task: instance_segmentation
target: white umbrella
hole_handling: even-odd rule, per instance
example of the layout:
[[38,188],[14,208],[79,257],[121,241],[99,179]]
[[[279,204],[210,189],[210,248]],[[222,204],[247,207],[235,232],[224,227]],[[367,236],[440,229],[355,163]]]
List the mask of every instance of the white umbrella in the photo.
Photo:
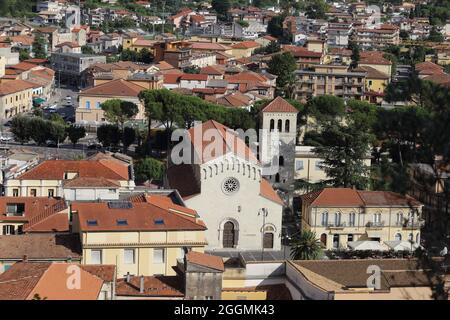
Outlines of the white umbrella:
[[411,242],[407,241],[395,240],[397,241],[385,241],[384,244],[388,246],[391,249],[395,251],[409,251],[417,249],[420,246],[415,242],[411,244]]
[[380,242],[376,241],[372,241],[366,240],[368,241],[351,241],[347,243],[351,250],[363,250],[382,251],[386,251],[386,247],[381,244]]

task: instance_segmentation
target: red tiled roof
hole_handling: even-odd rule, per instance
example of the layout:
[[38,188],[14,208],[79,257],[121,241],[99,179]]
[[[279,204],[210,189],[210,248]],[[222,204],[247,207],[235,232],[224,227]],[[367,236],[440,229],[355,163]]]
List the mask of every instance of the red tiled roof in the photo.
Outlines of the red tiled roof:
[[135,296],[158,297],[163,297],[167,298],[172,297],[182,298],[184,295],[183,284],[180,277],[176,276],[144,276],[144,289],[142,294],[140,291],[140,277],[136,276],[132,276],[129,283],[126,282],[126,278],[120,279],[117,280],[116,289],[116,294],[119,296]]
[[73,179],[65,181],[64,186],[66,188],[118,188],[120,187],[120,183],[119,183],[115,180],[108,179],[100,177],[78,177]]
[[67,172],[74,172],[78,174],[78,177],[100,177],[115,180],[129,180],[128,167],[127,165],[122,165],[119,170],[114,170],[110,165],[110,161],[104,161],[100,160],[96,161],[90,160],[46,160],[18,177],[19,180],[64,180],[64,174]]
[[233,45],[232,46],[233,49],[246,49],[257,48],[261,46],[260,44],[254,41],[244,41],[237,43]]
[[191,42],[191,46],[193,50],[201,50],[220,51],[226,51],[231,49],[230,47],[222,44],[216,43],[196,42]]
[[226,76],[225,75],[225,79],[231,83],[236,83],[248,81],[253,81],[258,82],[256,81],[263,82],[267,82],[268,80],[264,75],[256,73],[252,71],[245,71],[234,75]]
[[214,75],[223,75],[225,72],[225,66],[221,65],[211,65],[209,66],[203,67],[200,71],[201,74]]
[[[122,209],[110,208],[110,203],[106,202],[72,202],[72,210],[77,211],[78,215],[80,230],[85,232],[88,231],[141,231],[188,230],[205,230],[204,225],[175,213],[173,211],[165,209],[148,202],[126,202],[130,207],[126,209]],[[126,220],[126,224],[118,225],[117,220]],[[87,222],[94,219],[98,224],[92,225]]]
[[163,80],[165,84],[178,84],[180,79],[182,75],[182,74],[177,73],[175,74],[164,74],[164,80]]
[[8,95],[14,93],[33,88],[38,87],[37,85],[31,82],[23,80],[17,79],[16,80],[4,82],[5,83],[0,83],[0,96]]
[[186,73],[182,75],[181,76],[180,80],[190,80],[203,81],[207,81],[208,78],[206,74],[186,74]]
[[284,204],[282,200],[276,192],[268,181],[263,178],[262,180],[261,178],[260,189],[260,195],[267,199],[268,199],[281,205],[283,205]]
[[220,271],[224,271],[225,270],[223,260],[221,257],[202,253],[193,251],[189,251],[185,256],[188,263],[191,263]]
[[116,79],[99,85],[91,88],[86,89],[80,92],[80,95],[90,95],[113,96],[120,96],[133,97],[137,97],[140,92],[146,89],[143,87],[128,81],[121,79]]
[[18,70],[25,71],[35,68],[36,68],[36,65],[31,63],[23,62],[21,62],[15,65],[9,66],[9,68]]
[[81,47],[78,43],[74,42],[65,42],[61,43],[55,46],[56,47],[60,48],[64,46],[67,46],[71,48],[76,48]]
[[284,99],[279,96],[274,99],[262,109],[262,112],[281,112],[294,113],[298,113],[298,110],[289,103]]

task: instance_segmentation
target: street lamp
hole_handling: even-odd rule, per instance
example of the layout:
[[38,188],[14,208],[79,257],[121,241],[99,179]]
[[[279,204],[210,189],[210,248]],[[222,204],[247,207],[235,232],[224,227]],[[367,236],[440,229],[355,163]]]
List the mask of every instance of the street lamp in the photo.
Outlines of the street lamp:
[[258,216],[262,216],[263,220],[263,223],[261,231],[262,237],[262,242],[261,257],[261,261],[264,261],[264,234],[265,220],[268,215],[268,209],[266,208],[261,208],[258,212]]

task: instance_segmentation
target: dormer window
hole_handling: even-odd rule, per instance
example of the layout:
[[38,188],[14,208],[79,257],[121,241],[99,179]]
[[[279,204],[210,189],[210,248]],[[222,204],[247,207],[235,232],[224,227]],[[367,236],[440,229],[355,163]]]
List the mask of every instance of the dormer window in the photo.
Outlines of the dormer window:
[[25,204],[23,203],[8,203],[6,207],[7,212],[7,216],[23,216],[24,214],[25,208]]
[[66,180],[76,178],[74,177],[78,176],[78,172],[68,171],[66,172],[64,172],[64,179]]

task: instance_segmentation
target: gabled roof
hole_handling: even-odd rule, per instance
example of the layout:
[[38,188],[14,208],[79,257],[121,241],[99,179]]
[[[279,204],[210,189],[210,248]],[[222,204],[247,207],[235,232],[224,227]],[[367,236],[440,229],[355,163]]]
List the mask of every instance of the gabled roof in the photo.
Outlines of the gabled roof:
[[186,74],[181,75],[180,80],[188,80],[203,81],[207,81],[207,75],[205,74],[190,74],[184,73]]
[[106,179],[119,180],[129,180],[128,166],[124,164],[121,164],[112,160],[100,159],[102,160],[47,160],[43,162],[19,176],[17,179],[22,180],[64,180],[64,174],[67,172],[72,172],[77,173],[78,177],[101,177]]
[[136,276],[132,276],[129,283],[126,280],[126,278],[118,279],[116,286],[116,295],[121,296],[163,297],[166,298],[180,298],[184,297],[183,283],[179,276],[147,276],[143,277],[144,281],[144,289],[142,293],[140,291],[140,277]]
[[202,253],[193,251],[189,251],[185,256],[187,262],[219,271],[223,271],[225,270],[223,260],[221,257]]
[[261,46],[260,44],[254,41],[244,41],[237,43],[233,45],[232,46],[233,49],[246,49],[257,48]]
[[140,92],[146,89],[143,87],[128,81],[121,79],[117,79],[99,85],[91,88],[86,89],[80,92],[80,95],[89,95],[112,96],[118,96],[133,97],[137,97]]
[[267,199],[277,203],[284,206],[284,202],[266,179],[262,178],[261,180],[260,187],[260,195]]
[[29,89],[31,89],[39,86],[31,82],[23,80],[18,79],[16,80],[9,81],[2,83],[0,83],[0,96],[8,95],[14,93]]
[[284,99],[280,96],[278,96],[263,108],[261,112],[277,112],[294,113],[298,114],[298,110]]
[[[206,230],[205,226],[200,222],[176,213],[161,206],[154,205],[150,202],[132,202],[128,201],[122,202],[72,202],[72,210],[77,211],[80,229],[83,232],[108,231],[185,231]],[[122,224],[117,223],[120,220],[124,220]],[[94,220],[96,224],[89,223]]]
[[385,79],[383,80],[389,79],[389,76],[386,74],[372,67],[368,66],[361,66],[354,69],[352,70],[355,72],[366,72],[367,74],[367,76],[366,77],[370,79]]
[[404,207],[419,206],[422,204],[411,197],[398,194],[393,192],[383,191],[364,191],[347,188],[325,188],[320,190],[314,191],[301,196],[303,202],[309,206],[318,207],[352,207],[375,206],[395,206]]

